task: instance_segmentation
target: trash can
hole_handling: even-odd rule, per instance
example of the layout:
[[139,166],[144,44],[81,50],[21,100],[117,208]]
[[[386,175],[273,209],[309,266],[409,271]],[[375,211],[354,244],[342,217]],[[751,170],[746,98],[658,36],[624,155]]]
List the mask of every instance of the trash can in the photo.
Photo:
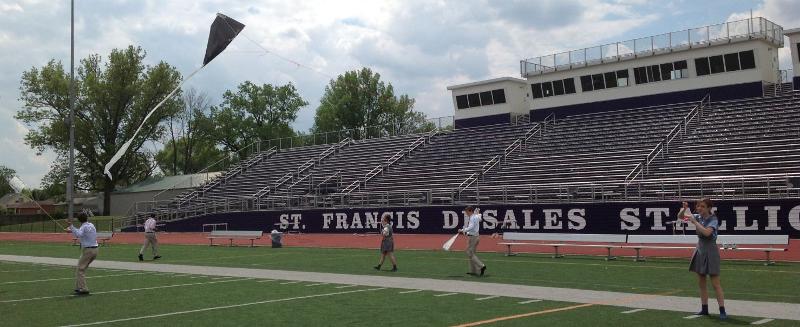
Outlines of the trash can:
[[276,230],[272,230],[270,234],[272,246],[272,248],[281,248],[282,246],[282,235],[283,233]]

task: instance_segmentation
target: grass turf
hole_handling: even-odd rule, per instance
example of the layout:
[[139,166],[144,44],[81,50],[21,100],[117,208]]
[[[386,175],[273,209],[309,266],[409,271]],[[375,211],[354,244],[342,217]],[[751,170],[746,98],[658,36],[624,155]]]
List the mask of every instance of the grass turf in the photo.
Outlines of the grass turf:
[[[645,262],[632,262],[628,260],[604,261],[595,257],[572,256],[560,259],[554,259],[541,255],[524,255],[508,257],[495,253],[481,253],[481,257],[488,266],[487,276],[479,280],[483,282],[543,286],[650,294],[669,292],[675,296],[697,297],[696,276],[688,271],[688,259],[655,259]],[[384,274],[392,276],[466,280],[477,280],[464,274],[468,268],[462,252],[420,251],[398,251],[399,272],[376,272],[371,268],[378,259],[377,251],[356,249],[289,248],[276,249],[261,247],[214,247],[191,245],[168,245],[161,247],[162,262],[176,264],[289,270],[354,274]],[[796,282],[800,274],[800,264],[786,263],[765,267],[758,262],[726,260],[722,266],[722,283],[727,299],[800,303],[800,283]],[[77,247],[54,243],[0,242],[0,254],[8,254],[75,258],[79,256]],[[100,248],[99,260],[137,261],[138,245],[114,245]],[[383,269],[388,269],[392,266],[387,260]]]
[[[93,323],[118,326],[165,325],[175,326],[262,325],[319,326],[448,326],[555,309],[575,307],[574,303],[546,301],[525,303],[520,299],[505,297],[476,301],[480,296],[464,294],[437,297],[438,292],[425,291],[401,294],[407,290],[360,287],[339,288],[336,284],[316,285],[307,282],[290,284],[250,278],[224,278],[184,274],[136,273],[103,269],[91,269],[88,282],[94,293],[90,296],[78,297],[68,295],[73,283],[73,270],[62,267],[33,264],[0,262],[0,310],[3,314],[2,324],[9,326],[56,326]],[[648,310],[630,314],[621,314],[626,308],[597,305],[501,321],[493,326],[520,326],[585,325],[608,326],[633,325],[708,326],[749,324],[758,318],[734,317],[722,323],[713,316],[690,320],[684,319],[685,313]],[[771,321],[770,326],[792,326],[796,321]]]

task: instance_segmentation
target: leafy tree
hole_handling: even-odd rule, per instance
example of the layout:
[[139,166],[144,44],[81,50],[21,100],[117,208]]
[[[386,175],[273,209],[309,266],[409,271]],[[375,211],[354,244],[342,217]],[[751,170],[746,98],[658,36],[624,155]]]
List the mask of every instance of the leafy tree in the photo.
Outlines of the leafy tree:
[[219,145],[231,152],[237,152],[256,141],[261,140],[268,140],[295,136],[290,124],[297,118],[297,113],[300,109],[308,104],[298,93],[294,85],[290,83],[282,86],[274,86],[270,84],[257,85],[247,81],[239,85],[236,92],[228,90],[223,95],[223,102],[220,107],[211,108],[211,115],[205,125],[209,136]]
[[0,197],[10,193],[14,192],[13,188],[9,185],[8,180],[16,174],[15,170],[14,170],[3,165],[0,165]]
[[[193,141],[191,152],[185,150],[189,148],[187,137],[178,138],[175,142],[170,140],[163,149],[156,154],[155,159],[161,171],[168,175],[172,175],[189,174],[198,172],[221,159],[225,156],[224,152],[217,148],[210,140],[202,139]],[[174,166],[175,161],[178,165]]]
[[[164,62],[160,62],[152,66],[144,64],[145,51],[138,47],[130,46],[125,49],[113,49],[106,60],[96,54],[81,60],[76,73],[75,135],[76,161],[76,188],[88,190],[101,190],[104,194],[105,215],[110,208],[110,193],[118,186],[124,186],[140,181],[153,172],[152,157],[143,147],[146,142],[159,140],[166,129],[161,124],[180,109],[180,96],[171,99],[149,119],[126,153],[110,171],[113,179],[109,179],[103,172],[104,166],[124,142],[129,139],[150,110],[181,82],[181,75],[175,68]],[[40,153],[48,149],[55,152],[59,161],[66,162],[69,146],[69,74],[65,72],[62,63],[52,60],[40,68],[34,67],[23,73],[20,85],[20,99],[24,107],[16,113],[16,118],[31,127],[25,142]]]
[[210,133],[213,129],[213,125],[209,119],[210,101],[206,95],[190,88],[183,94],[183,109],[168,120],[169,135],[164,148],[156,154],[155,159],[162,172],[167,175],[172,175],[196,173],[211,164],[223,158],[224,154],[210,138]]
[[313,131],[317,133],[330,132],[349,129],[357,130],[350,135],[354,137],[379,136],[395,134],[401,131],[415,131],[432,127],[427,124],[423,113],[413,112],[414,100],[407,95],[397,96],[391,83],[385,84],[380,78],[380,74],[373,72],[368,68],[363,68],[358,71],[350,71],[338,76],[336,80],[332,80],[326,88],[316,113]]

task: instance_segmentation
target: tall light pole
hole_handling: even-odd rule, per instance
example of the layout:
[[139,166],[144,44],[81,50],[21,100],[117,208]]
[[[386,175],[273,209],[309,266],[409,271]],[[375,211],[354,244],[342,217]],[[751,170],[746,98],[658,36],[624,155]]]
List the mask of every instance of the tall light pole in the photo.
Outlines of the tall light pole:
[[74,149],[75,137],[74,133],[75,89],[74,66],[74,0],[71,0],[71,26],[70,71],[70,84],[69,89],[70,103],[69,126],[69,174],[67,180],[67,186],[66,195],[68,206],[68,218],[72,220],[74,213],[74,202],[73,198],[74,180]]

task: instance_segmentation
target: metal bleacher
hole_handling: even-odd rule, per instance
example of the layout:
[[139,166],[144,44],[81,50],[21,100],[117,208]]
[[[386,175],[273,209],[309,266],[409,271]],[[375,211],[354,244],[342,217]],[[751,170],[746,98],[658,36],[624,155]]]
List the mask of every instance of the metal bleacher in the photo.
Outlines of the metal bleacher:
[[732,198],[800,197],[800,98],[797,92],[782,92],[768,97],[719,102],[705,99],[695,102],[581,114],[555,118],[551,121],[495,125],[358,140],[345,139],[339,143],[260,151],[230,169],[220,177],[151,210],[160,211],[171,220],[218,212],[338,206],[372,206],[468,203],[529,203],[672,199],[701,196]]

